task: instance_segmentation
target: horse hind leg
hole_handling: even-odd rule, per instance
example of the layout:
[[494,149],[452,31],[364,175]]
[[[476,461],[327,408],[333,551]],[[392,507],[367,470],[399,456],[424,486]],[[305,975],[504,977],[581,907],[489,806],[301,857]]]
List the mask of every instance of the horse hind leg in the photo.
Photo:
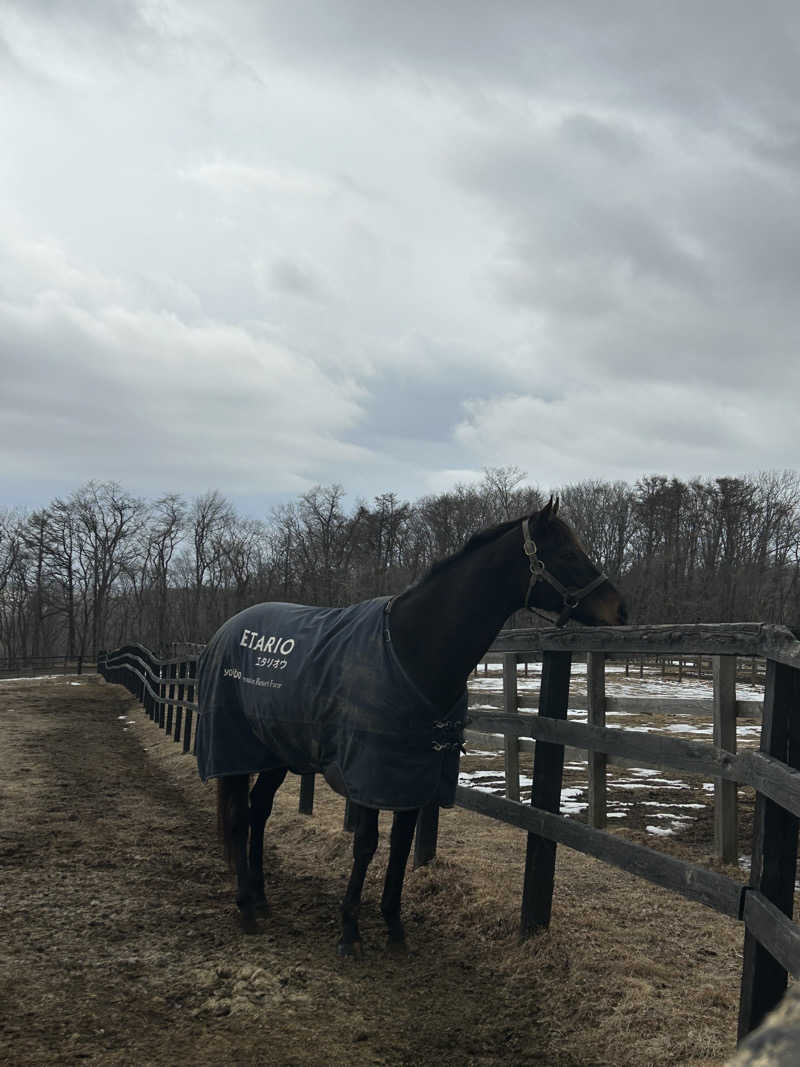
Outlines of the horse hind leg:
[[226,859],[231,867],[235,870],[237,883],[236,898],[242,929],[249,934],[256,931],[255,895],[250,874],[247,851],[250,822],[248,801],[249,775],[243,774],[218,778],[218,821]]
[[403,884],[418,814],[417,810],[394,812],[390,841],[390,853],[381,905],[381,912],[387,925],[388,935],[387,948],[396,951],[404,951],[406,946],[404,927],[400,917]]
[[354,863],[345,895],[341,906],[342,926],[342,934],[338,949],[340,956],[356,956],[361,954],[361,939],[358,924],[361,896],[367,870],[377,848],[378,838],[378,811],[351,802],[351,811],[355,820],[354,830],[353,851]]
[[250,882],[254,896],[254,905],[256,912],[263,915],[267,914],[268,908],[265,892],[265,886],[263,866],[263,854],[264,832],[267,821],[272,811],[274,796],[286,777],[287,768],[276,768],[260,773],[250,793],[249,818],[249,870]]

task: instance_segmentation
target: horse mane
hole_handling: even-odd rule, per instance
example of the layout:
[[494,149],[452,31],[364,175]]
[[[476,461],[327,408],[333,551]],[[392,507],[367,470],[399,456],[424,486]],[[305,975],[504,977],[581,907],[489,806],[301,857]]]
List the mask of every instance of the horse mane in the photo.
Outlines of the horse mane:
[[460,550],[438,561],[434,562],[416,584],[420,583],[439,574],[479,548],[495,540],[506,533],[514,527],[522,524],[524,516],[500,523],[496,525],[477,532],[469,537]]
[[[526,517],[532,517],[538,513],[532,512],[500,523],[477,532],[469,537],[462,548],[438,561],[434,562],[424,574],[412,585],[416,586],[440,574],[476,550],[497,539],[516,526],[520,526]],[[568,537],[571,542],[582,551],[585,551],[573,529],[558,516],[553,516],[551,522]]]

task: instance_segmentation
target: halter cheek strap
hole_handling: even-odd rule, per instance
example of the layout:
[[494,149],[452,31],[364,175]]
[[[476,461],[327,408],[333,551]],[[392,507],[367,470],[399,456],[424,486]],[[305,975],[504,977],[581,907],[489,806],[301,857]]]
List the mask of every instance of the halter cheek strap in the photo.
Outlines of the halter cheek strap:
[[562,598],[563,606],[556,622],[557,627],[563,627],[570,617],[572,612],[590,593],[608,579],[603,573],[598,574],[591,582],[580,588],[569,588],[564,586],[547,568],[544,562],[538,557],[537,547],[530,534],[529,519],[527,516],[522,523],[522,529],[525,553],[529,558],[531,575],[524,605],[529,611],[534,611],[529,602],[535,585],[541,578],[553,587]]

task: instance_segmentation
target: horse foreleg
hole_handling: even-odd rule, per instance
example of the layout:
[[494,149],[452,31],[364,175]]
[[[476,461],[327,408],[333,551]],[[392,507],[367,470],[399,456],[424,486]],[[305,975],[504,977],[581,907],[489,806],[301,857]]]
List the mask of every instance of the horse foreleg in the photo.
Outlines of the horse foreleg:
[[401,949],[405,947],[405,931],[400,917],[403,883],[414,834],[418,814],[417,810],[394,812],[390,841],[390,854],[381,905],[381,912],[387,924],[388,932],[388,944],[390,948]]
[[249,871],[247,850],[250,821],[248,799],[249,775],[230,775],[218,779],[218,817],[226,858],[235,871],[237,882],[236,900],[239,910],[242,927],[246,932],[254,932],[256,927],[255,908],[255,897]]
[[354,864],[341,908],[342,922],[342,935],[339,945],[339,955],[348,956],[360,954],[361,946],[358,918],[362,891],[367,870],[376,850],[378,841],[378,811],[360,806],[351,802],[351,812],[355,820],[353,848]]
[[263,865],[263,849],[265,825],[272,811],[274,796],[286,777],[287,768],[278,768],[260,772],[250,793],[249,823],[250,827],[249,850],[249,871],[250,883],[253,893],[255,910],[265,915],[267,911]]

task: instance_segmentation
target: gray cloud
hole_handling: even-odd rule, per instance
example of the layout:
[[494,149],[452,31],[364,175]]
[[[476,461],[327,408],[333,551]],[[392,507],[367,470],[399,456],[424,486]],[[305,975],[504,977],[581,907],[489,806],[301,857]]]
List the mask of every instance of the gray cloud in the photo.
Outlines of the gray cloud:
[[288,259],[280,259],[273,263],[270,272],[270,279],[275,288],[287,294],[314,300],[319,299],[322,294],[322,289],[320,284],[308,269]]
[[516,2],[388,5],[352,0],[330,5],[119,0],[102,5],[25,0],[0,11],[0,59],[7,105],[0,118],[5,155],[0,177],[0,449],[12,504],[35,483],[42,493],[93,477],[115,477],[140,492],[218,487],[248,502],[334,480],[365,496],[390,488],[412,496],[486,466],[515,463],[544,485],[586,476],[635,478],[648,469],[688,475],[798,465],[792,400],[797,393],[800,148],[800,16],[790,3],[640,6]]

